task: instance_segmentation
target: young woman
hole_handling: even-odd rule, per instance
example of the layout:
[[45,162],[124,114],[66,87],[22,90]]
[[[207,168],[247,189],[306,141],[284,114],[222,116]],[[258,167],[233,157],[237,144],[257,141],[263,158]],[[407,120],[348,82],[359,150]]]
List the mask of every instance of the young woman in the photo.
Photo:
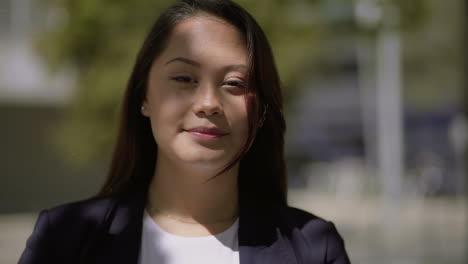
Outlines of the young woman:
[[283,148],[285,127],[279,79],[269,44],[262,30],[251,16],[236,4],[228,0],[184,0],[163,12],[152,28],[137,58],[124,99],[118,138],[108,178],[99,195],[90,199],[42,211],[19,263],[150,263],[173,264],[196,263],[349,263],[342,239],[332,223],[287,205],[285,165]]

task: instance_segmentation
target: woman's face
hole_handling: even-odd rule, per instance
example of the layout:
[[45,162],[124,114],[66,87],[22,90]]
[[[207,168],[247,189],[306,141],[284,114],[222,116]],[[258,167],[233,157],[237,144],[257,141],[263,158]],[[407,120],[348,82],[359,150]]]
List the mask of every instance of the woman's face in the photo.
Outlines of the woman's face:
[[247,138],[247,106],[244,98],[248,59],[248,54],[242,34],[235,27],[220,19],[209,15],[198,15],[185,20],[175,26],[168,41],[166,49],[154,61],[149,74],[147,91],[142,114],[150,119],[153,135],[158,146],[158,161],[164,160],[176,164],[207,168],[220,169],[227,165],[243,147]]

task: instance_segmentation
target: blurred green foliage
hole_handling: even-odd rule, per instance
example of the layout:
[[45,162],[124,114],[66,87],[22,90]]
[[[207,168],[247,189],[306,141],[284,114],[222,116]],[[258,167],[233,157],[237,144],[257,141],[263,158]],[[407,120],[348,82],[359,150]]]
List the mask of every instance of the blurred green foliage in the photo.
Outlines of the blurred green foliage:
[[[38,41],[39,49],[52,71],[69,65],[78,72],[78,86],[61,129],[57,132],[58,144],[75,163],[82,164],[108,157],[115,139],[121,99],[137,53],[151,24],[162,10],[173,2],[168,0],[149,1],[145,0],[43,0],[45,5],[59,13],[59,19]],[[265,31],[272,45],[287,97],[293,91],[297,83],[305,79],[327,55],[323,48],[337,39],[329,36],[334,34],[341,38],[351,38],[357,29],[354,22],[352,0],[239,0],[238,3],[253,14]],[[420,20],[424,4],[422,0],[387,0],[394,2],[403,8],[404,20],[402,25],[415,25]]]

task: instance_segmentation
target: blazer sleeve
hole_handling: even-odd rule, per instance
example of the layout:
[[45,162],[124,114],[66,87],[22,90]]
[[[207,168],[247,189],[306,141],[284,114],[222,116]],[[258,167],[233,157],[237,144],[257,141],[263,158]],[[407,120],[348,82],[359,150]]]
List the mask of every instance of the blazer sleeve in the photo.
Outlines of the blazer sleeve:
[[39,213],[33,232],[26,242],[26,246],[19,260],[18,264],[25,264],[48,263],[54,263],[50,261],[54,258],[50,255],[53,251],[50,250],[51,246],[50,245],[53,239],[51,236],[50,227],[49,221],[48,210],[44,210]]
[[327,237],[326,264],[350,264],[350,260],[345,249],[344,241],[338,232],[334,224],[329,221],[330,227]]

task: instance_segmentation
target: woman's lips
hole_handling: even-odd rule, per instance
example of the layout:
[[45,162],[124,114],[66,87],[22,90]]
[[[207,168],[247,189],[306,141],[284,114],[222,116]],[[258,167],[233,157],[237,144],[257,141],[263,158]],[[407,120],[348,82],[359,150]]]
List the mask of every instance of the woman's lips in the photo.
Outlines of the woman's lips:
[[197,127],[189,129],[184,130],[193,136],[200,139],[207,140],[211,140],[219,138],[229,134],[230,133],[225,132],[225,131],[215,127]]

